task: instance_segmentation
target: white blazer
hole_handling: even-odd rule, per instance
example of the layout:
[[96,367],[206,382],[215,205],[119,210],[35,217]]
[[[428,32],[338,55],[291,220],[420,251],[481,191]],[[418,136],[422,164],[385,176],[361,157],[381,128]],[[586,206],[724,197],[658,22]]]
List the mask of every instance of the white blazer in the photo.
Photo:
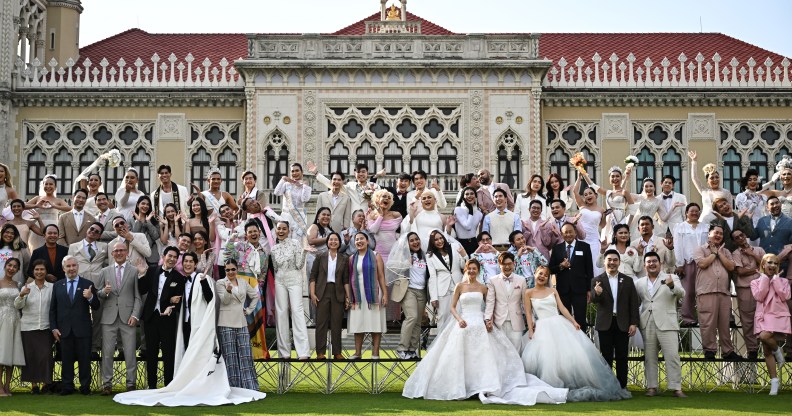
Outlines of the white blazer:
[[464,263],[468,260],[468,256],[461,257],[452,247],[450,271],[437,256],[431,254],[427,255],[427,265],[430,275],[428,282],[430,301],[438,301],[440,296],[445,296],[447,292],[462,280]]

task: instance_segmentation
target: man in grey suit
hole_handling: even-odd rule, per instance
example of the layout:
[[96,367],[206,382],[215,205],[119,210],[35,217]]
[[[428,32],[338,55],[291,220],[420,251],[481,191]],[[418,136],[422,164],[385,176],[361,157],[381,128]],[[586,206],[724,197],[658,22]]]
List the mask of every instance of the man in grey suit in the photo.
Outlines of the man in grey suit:
[[122,342],[126,367],[126,380],[127,392],[135,389],[137,377],[136,346],[136,328],[142,308],[142,301],[138,289],[138,273],[145,273],[146,267],[145,261],[140,261],[140,270],[134,265],[127,261],[128,248],[125,243],[118,242],[112,248],[113,264],[101,270],[97,284],[98,292],[102,307],[101,325],[102,329],[102,395],[112,395],[113,357],[119,334]]
[[113,227],[112,220],[121,215],[116,209],[110,207],[109,199],[106,193],[100,192],[95,196],[95,201],[99,212],[97,220],[105,228],[99,240],[106,243],[110,242],[118,236]]
[[58,245],[68,246],[85,238],[89,226],[97,220],[84,209],[87,198],[87,190],[83,189],[79,189],[73,193],[73,210],[64,213],[58,217],[58,226],[59,232]]
[[317,207],[326,207],[330,209],[331,213],[331,218],[330,227],[335,231],[339,233],[350,226],[352,219],[352,205],[350,199],[346,192],[342,192],[345,179],[344,173],[338,172],[333,172],[331,176],[331,189],[318,195]]
[[[102,226],[98,221],[90,224],[85,238],[69,246],[68,256],[72,256],[77,260],[81,276],[91,281],[95,287],[100,287],[98,282],[100,271],[108,264],[108,248],[106,243],[97,241],[103,230]],[[92,359],[98,359],[98,352],[101,348],[101,335],[102,331],[100,322],[102,307],[92,312]]]
[[640,328],[645,344],[645,377],[647,384],[646,396],[652,397],[658,394],[659,379],[658,362],[658,352],[662,350],[666,367],[666,373],[669,389],[674,391],[674,396],[681,398],[687,397],[681,390],[681,370],[680,357],[678,352],[679,342],[678,335],[679,327],[678,316],[676,306],[678,300],[684,297],[685,293],[678,276],[661,271],[661,263],[660,256],[654,252],[649,252],[644,255],[644,263],[647,275],[635,281],[636,290],[642,302],[642,308],[640,314]]

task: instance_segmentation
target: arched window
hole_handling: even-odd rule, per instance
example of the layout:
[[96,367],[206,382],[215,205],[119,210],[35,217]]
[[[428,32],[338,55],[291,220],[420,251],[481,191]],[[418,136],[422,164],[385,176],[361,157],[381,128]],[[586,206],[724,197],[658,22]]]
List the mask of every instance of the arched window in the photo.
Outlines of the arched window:
[[565,184],[570,184],[570,170],[569,157],[561,148],[557,148],[554,152],[550,157],[550,173],[555,173],[559,175],[563,180]]
[[673,148],[669,148],[662,157],[663,164],[662,165],[662,175],[672,175],[675,179],[674,192],[683,193],[682,169],[681,168],[682,155]]
[[328,163],[328,172],[343,172],[345,175],[350,173],[349,164],[349,151],[339,139],[330,150],[330,155]]
[[759,172],[759,176],[766,179],[769,178],[768,171],[768,156],[761,149],[755,148],[749,156],[749,168],[755,169]]
[[192,157],[192,163],[191,182],[200,189],[204,189],[206,176],[211,163],[211,159],[209,154],[202,146]]
[[643,180],[648,177],[652,177],[657,184],[657,178],[654,178],[655,174],[655,157],[648,148],[644,147],[637,155],[639,162],[634,168],[635,172],[636,188],[635,186],[636,193],[642,192]]
[[126,169],[122,164],[115,168],[112,168],[106,163],[103,178],[104,187],[106,193],[112,197],[115,193],[122,185]]
[[585,147],[581,149],[581,151],[587,163],[585,168],[589,176],[594,183],[596,183],[598,179],[597,178],[596,159],[594,154],[587,148]]
[[411,161],[411,165],[410,167],[412,172],[419,170],[422,170],[428,174],[431,174],[430,159],[430,149],[421,141],[417,141],[414,147],[410,150]]
[[507,184],[512,189],[520,189],[520,168],[521,152],[519,146],[514,145],[510,156],[509,153],[505,146],[506,145],[501,145],[497,153],[498,157],[498,175],[499,181]]
[[221,154],[219,155],[218,164],[225,186],[225,191],[232,195],[236,195],[237,191],[237,173],[236,156],[230,148],[225,148]]
[[368,140],[364,140],[357,149],[356,154],[357,164],[364,164],[368,167],[368,171],[372,173],[377,171],[376,166],[376,150],[371,144]]
[[384,167],[387,173],[393,175],[398,174],[403,172],[403,164],[402,157],[403,151],[398,145],[395,141],[390,141],[387,146],[384,150]]
[[139,148],[132,157],[132,167],[136,169],[139,175],[138,182],[138,189],[144,193],[148,193],[147,189],[149,184],[151,171],[150,166],[150,157],[143,148]]
[[29,154],[27,160],[28,164],[27,169],[27,182],[26,191],[27,195],[37,195],[39,186],[40,183],[46,173],[46,157],[41,149],[37,148]]
[[741,166],[741,157],[732,146],[726,152],[723,156],[723,187],[728,190],[733,194],[740,193]]
[[97,160],[98,156],[92,148],[87,148],[80,157],[79,164],[79,172],[83,171],[95,161]]
[[57,193],[63,197],[68,198],[72,191],[73,169],[71,163],[71,155],[67,149],[63,148],[55,155],[54,164],[54,173],[57,177]]
[[458,170],[457,161],[457,150],[449,141],[445,141],[438,151],[437,174],[440,175],[456,175]]
[[286,147],[281,147],[277,154],[276,153],[274,148],[270,145],[267,149],[266,156],[266,171],[265,188],[274,189],[282,176],[286,175],[288,171],[288,161],[289,153]]

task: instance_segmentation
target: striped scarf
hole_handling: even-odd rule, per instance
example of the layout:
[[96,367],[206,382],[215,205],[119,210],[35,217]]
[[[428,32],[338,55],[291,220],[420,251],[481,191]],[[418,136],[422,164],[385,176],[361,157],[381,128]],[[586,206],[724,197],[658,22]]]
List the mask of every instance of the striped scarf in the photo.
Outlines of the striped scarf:
[[[352,301],[353,307],[359,306],[363,295],[370,310],[373,305],[379,305],[379,301],[376,271],[376,255],[371,249],[367,249],[362,262],[362,276],[358,273],[357,266],[360,254],[356,251],[349,265],[350,285],[352,289]],[[359,280],[362,279],[363,287],[365,294],[359,293]]]

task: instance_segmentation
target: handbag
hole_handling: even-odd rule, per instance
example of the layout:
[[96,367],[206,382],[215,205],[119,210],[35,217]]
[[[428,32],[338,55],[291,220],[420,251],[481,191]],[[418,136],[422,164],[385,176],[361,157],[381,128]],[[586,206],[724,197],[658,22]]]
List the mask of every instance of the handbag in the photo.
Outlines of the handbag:
[[401,302],[404,298],[408,288],[409,284],[409,279],[403,278],[399,278],[393,282],[393,284],[390,295],[390,299],[395,302]]

